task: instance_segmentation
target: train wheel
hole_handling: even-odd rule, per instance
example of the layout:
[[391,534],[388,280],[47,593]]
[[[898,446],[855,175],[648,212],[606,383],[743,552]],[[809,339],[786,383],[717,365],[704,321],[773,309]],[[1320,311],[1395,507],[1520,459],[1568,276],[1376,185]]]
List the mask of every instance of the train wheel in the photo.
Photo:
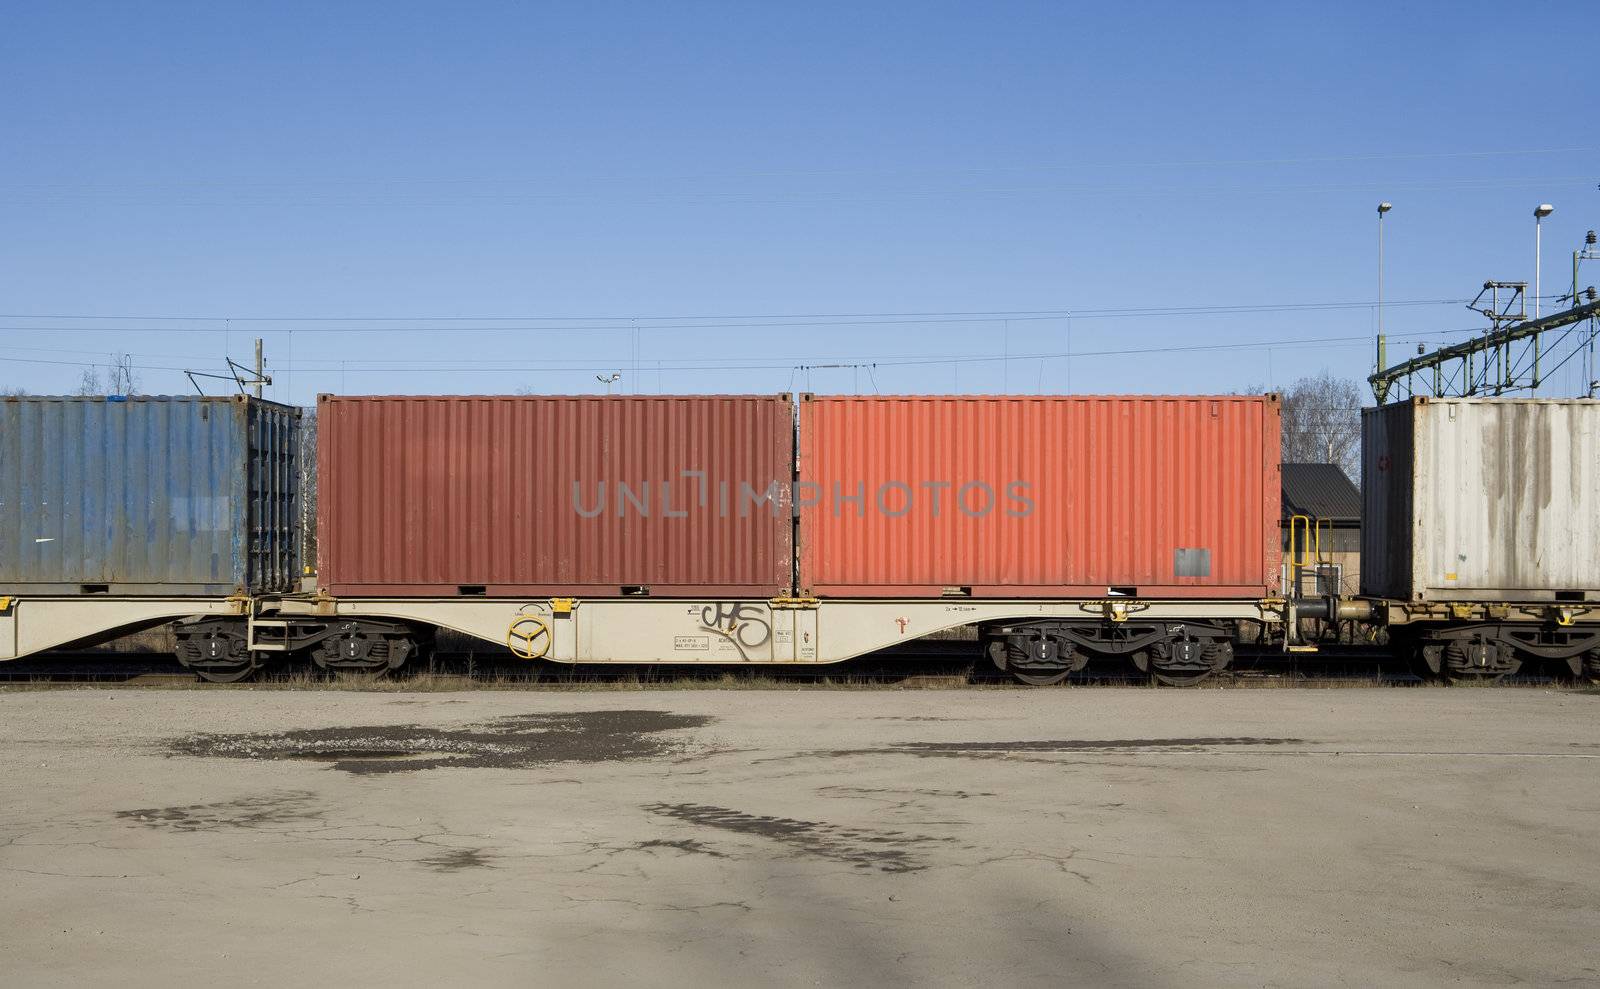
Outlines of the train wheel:
[[231,667],[215,667],[193,668],[192,671],[205,682],[223,684],[240,682],[248,679],[259,672],[260,667],[253,663]]
[[180,664],[206,682],[217,683],[233,683],[245,680],[257,673],[261,665],[249,650],[245,628],[241,621],[210,620],[179,625],[175,631],[176,646],[175,653]]
[[1523,661],[1510,646],[1503,642],[1475,637],[1471,639],[1451,639],[1445,643],[1440,669],[1443,676],[1451,682],[1467,684],[1496,682],[1519,673]]
[[311,649],[311,658],[316,667],[327,672],[367,680],[380,679],[401,666],[418,651],[416,637],[399,630],[375,629],[353,622],[317,642]]
[[1210,671],[1206,671],[1195,673],[1176,673],[1164,672],[1158,669],[1153,669],[1151,673],[1152,680],[1156,685],[1175,687],[1181,687],[1194,686],[1208,679],[1212,675]]
[[1088,657],[1072,643],[1057,636],[1023,633],[994,639],[989,642],[986,651],[996,667],[1012,676],[1017,681],[1028,686],[1046,686],[1058,684],[1087,665]]
[[1148,670],[1153,682],[1159,685],[1182,687],[1197,685],[1228,665],[1232,658],[1232,644],[1225,641],[1205,640],[1193,637],[1182,636],[1154,644],[1149,651]]
[[1048,686],[1063,682],[1073,671],[1069,668],[1063,668],[1048,672],[1026,671],[1015,669],[1010,670],[1011,675],[1020,683],[1031,686]]
[[1583,658],[1582,667],[1584,677],[1591,684],[1600,685],[1600,647],[1589,651]]

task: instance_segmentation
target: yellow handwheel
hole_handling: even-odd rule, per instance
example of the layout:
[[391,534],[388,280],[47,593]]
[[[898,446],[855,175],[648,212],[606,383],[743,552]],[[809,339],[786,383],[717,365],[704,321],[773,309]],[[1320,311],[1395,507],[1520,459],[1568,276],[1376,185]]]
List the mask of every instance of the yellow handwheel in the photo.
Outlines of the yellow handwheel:
[[550,626],[541,618],[525,614],[513,621],[508,628],[506,644],[513,654],[523,659],[532,660],[542,658],[549,650],[551,643]]

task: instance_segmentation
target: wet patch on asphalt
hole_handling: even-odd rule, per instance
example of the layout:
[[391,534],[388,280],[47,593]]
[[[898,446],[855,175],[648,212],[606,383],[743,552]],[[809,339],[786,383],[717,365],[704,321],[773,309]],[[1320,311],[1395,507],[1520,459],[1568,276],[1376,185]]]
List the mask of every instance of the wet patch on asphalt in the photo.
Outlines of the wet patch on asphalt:
[[297,825],[320,818],[322,812],[313,793],[303,791],[291,791],[242,798],[214,803],[117,811],[115,817],[155,828],[185,832],[270,828],[279,825]]
[[897,748],[913,751],[948,752],[1080,752],[1137,750],[1196,751],[1218,746],[1271,746],[1289,744],[1303,744],[1305,740],[1296,738],[1237,737],[1202,737],[1147,739],[1056,740],[986,742],[923,742],[901,743]]
[[666,733],[708,725],[714,718],[648,710],[609,710],[588,712],[517,715],[455,728],[411,725],[310,729],[278,733],[197,735],[175,740],[169,750],[176,755],[259,760],[303,760],[321,762],[348,773],[370,775],[449,767],[478,768],[529,768],[551,763],[604,762],[653,758],[680,753],[686,742]]
[[928,867],[916,853],[917,848],[950,842],[955,839],[911,834],[904,832],[861,829],[804,820],[751,814],[716,806],[687,803],[645,805],[645,810],[685,823],[779,842],[806,855],[847,863],[859,869],[891,873],[916,872]]
[[998,795],[993,792],[924,788],[903,788],[881,787],[876,788],[836,785],[818,787],[816,792],[823,796],[852,797],[900,796],[944,798],[963,800],[978,797],[994,797]]
[[1276,746],[1305,743],[1305,739],[1262,737],[1189,737],[1160,739],[1092,739],[944,742],[908,742],[870,749],[846,749],[804,753],[810,756],[837,757],[860,755],[902,754],[924,757],[1003,758],[1013,755],[1168,753],[1173,752],[1196,753],[1219,747]]
[[417,863],[437,872],[452,872],[475,868],[493,868],[491,861],[492,857],[480,849],[453,849],[433,856],[417,859]]

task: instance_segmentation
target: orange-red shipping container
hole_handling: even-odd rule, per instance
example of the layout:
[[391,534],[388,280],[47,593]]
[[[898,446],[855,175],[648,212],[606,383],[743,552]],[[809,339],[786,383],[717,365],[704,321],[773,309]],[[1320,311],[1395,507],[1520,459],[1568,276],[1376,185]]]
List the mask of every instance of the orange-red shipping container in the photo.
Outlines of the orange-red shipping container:
[[804,396],[800,408],[799,480],[794,497],[800,513],[800,591],[819,596],[882,597],[969,594],[974,597],[1181,597],[1254,598],[1271,594],[1278,582],[1280,406],[1276,397],[927,396],[881,397]]
[[793,403],[786,396],[321,396],[318,407],[318,583],[334,595],[455,596],[615,595],[771,597],[791,588],[792,522],[787,496],[793,457]]

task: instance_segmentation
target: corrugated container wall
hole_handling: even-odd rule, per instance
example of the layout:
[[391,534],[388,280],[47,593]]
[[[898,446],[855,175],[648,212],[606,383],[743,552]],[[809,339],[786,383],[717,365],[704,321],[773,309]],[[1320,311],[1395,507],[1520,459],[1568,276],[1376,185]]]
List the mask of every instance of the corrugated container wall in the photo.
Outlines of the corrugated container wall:
[[1363,412],[1363,593],[1369,596],[1414,601],[1600,601],[1600,402],[1590,400],[1416,399]]
[[792,531],[787,494],[793,447],[793,407],[789,396],[438,396],[323,396],[319,403],[319,578],[334,595],[538,595],[769,596],[786,593],[791,584]]
[[0,593],[145,595],[263,593],[293,590],[300,573],[300,513],[296,456],[299,410],[242,396],[26,397],[0,398]]
[[1278,582],[1280,408],[1276,396],[1234,397],[837,397],[808,396],[801,401],[799,478],[801,590],[819,596],[1019,596],[1259,597],[1273,593]]

